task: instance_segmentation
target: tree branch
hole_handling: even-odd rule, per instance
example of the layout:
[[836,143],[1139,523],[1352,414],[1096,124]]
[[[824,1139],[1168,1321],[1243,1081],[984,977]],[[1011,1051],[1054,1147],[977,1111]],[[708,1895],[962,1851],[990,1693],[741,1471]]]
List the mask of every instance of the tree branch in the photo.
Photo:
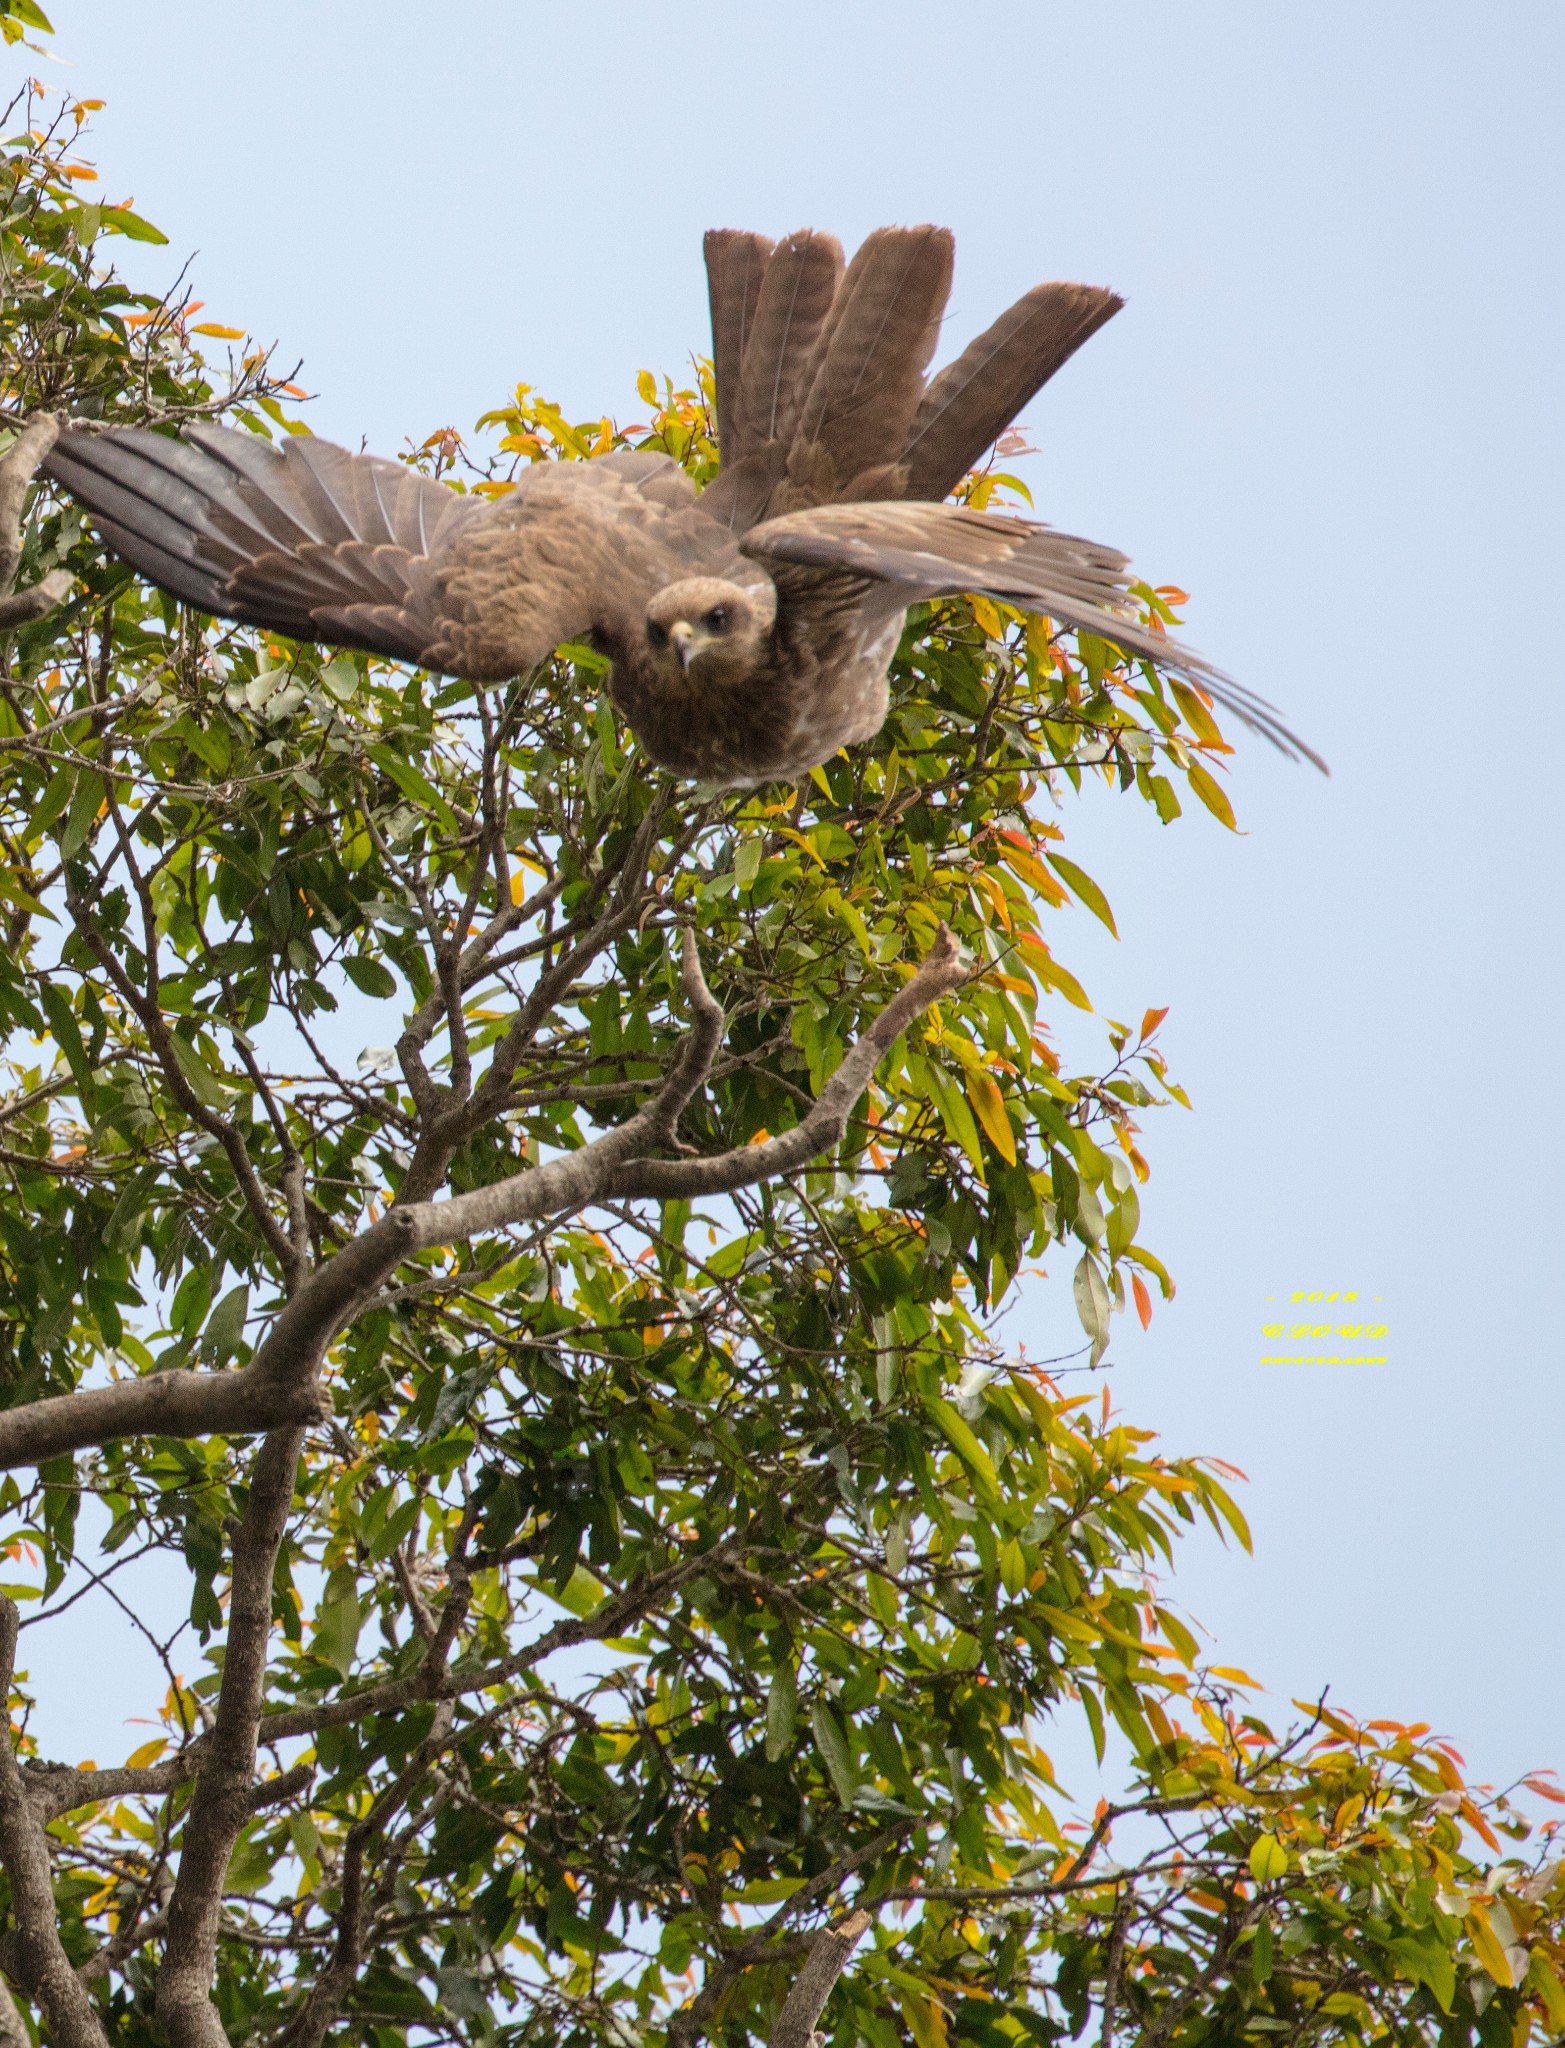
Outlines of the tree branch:
[[[77,1977],[59,1936],[49,1846],[42,1819],[32,1808],[10,1734],[8,1705],[5,1730],[0,1731],[0,1862],[9,1881],[15,1933],[7,1955],[28,1994],[42,2008],[53,2048],[107,2048],[107,2039],[90,1996]],[[14,1666],[19,1616],[12,1599],[0,1594],[0,1699],[8,1702]]]
[[224,1879],[237,1835],[255,1809],[253,1778],[267,1664],[273,1570],[292,1501],[302,1433],[293,1428],[270,1434],[256,1458],[247,1506],[234,1545],[229,1627],[214,1725],[185,1822],[178,1875],[169,1905],[164,1961],[157,1980],[156,2012],[174,2048],[228,2048],[227,2038],[211,1999]]
[[71,589],[75,579],[68,570],[53,570],[27,591],[11,593],[22,552],[21,517],[28,486],[58,437],[60,422],[51,414],[40,415],[22,428],[0,462],[0,594],[0,631],[43,616],[57,605]]
[[768,2037],[768,2048],[815,2048],[815,2026],[838,1979],[849,1962],[854,1948],[870,1926],[870,1914],[858,1909],[835,1927],[823,1928],[812,1943],[809,1954]]
[[329,1408],[317,1377],[327,1349],[405,1260],[421,1252],[607,1200],[656,1199],[730,1192],[796,1169],[836,1145],[879,1060],[926,1008],[967,978],[958,946],[943,925],[932,948],[912,978],[849,1051],[798,1124],[779,1137],[700,1159],[658,1160],[645,1155],[671,1143],[679,1117],[706,1078],[722,1038],[723,1014],[705,986],[692,934],[683,943],[682,974],[695,1019],[658,1092],[624,1123],[572,1152],[458,1197],[399,1205],[319,1267],[287,1302],[247,1367],[228,1374],[168,1371],[0,1412],[0,1470],[132,1434],[235,1434],[318,1421]]

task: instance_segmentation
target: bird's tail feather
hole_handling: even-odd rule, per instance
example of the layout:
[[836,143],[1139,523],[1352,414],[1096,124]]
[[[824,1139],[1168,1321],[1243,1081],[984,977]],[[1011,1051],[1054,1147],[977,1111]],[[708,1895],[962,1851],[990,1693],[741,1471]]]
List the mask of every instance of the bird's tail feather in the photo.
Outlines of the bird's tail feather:
[[844,274],[843,250],[835,238],[805,230],[789,235],[774,251],[768,263],[744,355],[741,398],[743,443],[740,456],[773,441],[788,442],[796,429],[803,396],[803,372],[838,293]]
[[742,392],[743,368],[762,286],[773,252],[773,242],[761,235],[735,230],[708,230],[703,245],[708,280],[716,395],[718,442],[724,468],[749,451],[740,444],[744,438]]
[[1047,380],[1124,302],[1113,292],[1080,284],[1044,283],[1025,294],[930,382],[919,404],[901,456],[908,469],[907,498],[942,500],[977,462]]
[[924,373],[936,343],[952,277],[953,239],[948,229],[920,227],[879,230],[864,241],[845,273],[801,376],[802,396],[789,459],[792,471],[810,468],[809,450],[823,449],[840,486],[861,473],[898,460],[924,389]]

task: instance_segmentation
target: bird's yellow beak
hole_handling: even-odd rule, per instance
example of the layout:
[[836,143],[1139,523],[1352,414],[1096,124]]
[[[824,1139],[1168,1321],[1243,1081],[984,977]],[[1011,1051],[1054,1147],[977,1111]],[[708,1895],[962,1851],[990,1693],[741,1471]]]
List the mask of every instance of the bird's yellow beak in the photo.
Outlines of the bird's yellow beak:
[[694,628],[688,621],[678,620],[669,627],[669,638],[679,660],[682,671],[687,673],[698,648]]

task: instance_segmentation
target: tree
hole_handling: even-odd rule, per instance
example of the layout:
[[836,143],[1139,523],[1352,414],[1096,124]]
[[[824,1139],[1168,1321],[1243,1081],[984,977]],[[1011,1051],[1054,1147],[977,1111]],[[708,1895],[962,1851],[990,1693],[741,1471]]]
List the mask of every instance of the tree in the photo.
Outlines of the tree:
[[[1220,734],[1199,694],[974,600],[911,620],[885,732],[799,787],[717,797],[646,773],[612,720],[583,647],[496,691],[212,625],[136,582],[31,475],[61,413],[162,426],[220,414],[260,432],[300,432],[293,383],[186,295],[161,302],[126,288],[106,261],[114,235],[155,236],[74,154],[88,103],[46,109],[38,87],[13,112],[0,183],[5,451],[1,459],[0,857],[6,1086],[0,1105],[0,1513],[20,1580],[0,1596],[12,1739],[0,1745],[3,2033],[61,2044],[579,2043],[809,2042],[980,2042],[1426,2039],[1511,2045],[1565,2030],[1560,1889],[1543,1831],[1420,1728],[1362,1727],[1321,1704],[1280,1734],[1255,1715],[1241,1674],[1210,1669],[1153,1576],[1197,1517],[1246,1539],[1219,1466],[1162,1456],[1098,1396],[1000,1351],[988,1326],[1032,1260],[1065,1263],[1094,1365],[1116,1310],[1172,1286],[1140,1236],[1141,1115],[1179,1092],[1156,1045],[1159,1014],[1108,1030],[1107,1072],[1065,1074],[1046,1027],[1052,1002],[1089,1003],[1051,943],[1068,900],[1113,915],[1062,845],[1061,792],[1134,795],[1177,817],[1176,778],[1227,822]],[[158,1559],[189,1574],[189,1623],[165,1642],[161,1733],[112,1766],[62,1764],[30,1707],[21,1643],[94,1585],[136,1613],[138,1573]],[[644,427],[572,423],[525,386],[468,441],[441,431],[409,453],[455,487],[495,493],[528,460],[588,460],[628,440],[712,469],[711,392],[703,369],[686,389],[643,378]],[[1076,1820],[1042,1743],[1065,1711],[1128,1748],[1125,1799]],[[979,500],[1020,487],[992,472],[968,483]]]

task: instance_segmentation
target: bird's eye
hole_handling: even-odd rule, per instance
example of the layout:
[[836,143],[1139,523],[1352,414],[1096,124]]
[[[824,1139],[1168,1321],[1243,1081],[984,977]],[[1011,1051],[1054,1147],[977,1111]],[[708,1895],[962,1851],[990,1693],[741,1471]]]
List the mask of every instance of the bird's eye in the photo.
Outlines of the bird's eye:
[[654,649],[665,649],[669,643],[668,629],[663,624],[653,621],[647,624],[647,640]]
[[721,633],[727,630],[731,618],[730,608],[725,605],[719,605],[710,609],[704,616],[703,623],[712,633]]

